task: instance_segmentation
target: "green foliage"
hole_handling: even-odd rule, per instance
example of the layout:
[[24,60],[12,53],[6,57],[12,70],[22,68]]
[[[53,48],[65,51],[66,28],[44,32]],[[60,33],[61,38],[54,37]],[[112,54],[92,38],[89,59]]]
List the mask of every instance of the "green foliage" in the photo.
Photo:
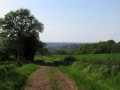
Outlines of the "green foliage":
[[81,46],[79,50],[79,53],[82,54],[93,54],[106,53],[120,53],[120,44],[119,43],[115,43],[115,41],[111,40],[107,40],[109,41],[96,43],[90,44],[86,44]]
[[10,34],[9,38],[10,36],[12,40],[13,38],[15,39],[20,37],[25,34],[28,36],[30,35],[28,34],[32,34],[30,33],[35,31],[39,32],[42,32],[43,30],[43,24],[41,23],[36,19],[35,18],[33,15],[31,15],[30,11],[27,9],[22,9],[21,7],[21,9],[14,11],[10,11],[7,15],[6,13],[5,18],[1,19],[0,23],[0,27],[5,31],[3,32],[8,32],[9,36]]
[[[58,66],[59,70],[66,74],[75,80],[76,82],[80,87],[80,88],[84,88],[86,90],[119,90],[120,88],[120,71],[119,73],[120,65],[120,54],[110,54],[108,57],[108,54],[98,54],[100,55],[93,54],[89,55],[91,54],[87,55],[75,55],[74,58],[75,56],[78,60],[70,66]],[[109,64],[105,64],[107,63],[109,62]],[[111,62],[112,64],[112,65],[110,64]],[[110,67],[108,66],[111,65]]]
[[21,57],[18,59],[23,60],[23,59],[26,60],[33,61],[33,59],[37,49],[39,48],[39,43],[42,43],[39,40],[39,32],[41,32],[42,33],[44,28],[43,24],[36,19],[30,12],[30,10],[26,9],[21,9],[23,8],[19,9],[15,11],[10,11],[10,12],[6,14],[4,18],[0,18],[0,28],[1,32],[0,33],[0,37],[2,40],[5,48],[4,50],[7,54],[11,54],[15,56],[16,58]]
[[109,67],[112,67],[114,65],[119,65],[120,63],[120,53],[116,53],[118,54],[92,54],[78,55],[74,55],[74,57],[80,60],[85,63],[95,64],[100,65],[105,65]]
[[22,66],[24,67],[17,67],[13,69],[11,69],[5,73],[1,74],[0,73],[0,78],[3,78],[1,79],[0,80],[0,90],[20,90],[20,88],[24,85],[26,81],[28,76],[34,71],[38,68],[39,68],[39,65],[31,64],[27,64],[27,65]]
[[43,56],[41,57],[40,55],[36,55],[35,58],[35,60],[43,60],[51,62],[63,60],[67,55],[51,55]]
[[45,68],[47,69],[47,70],[46,74],[49,75],[50,81],[51,79],[52,87],[51,85],[52,90],[60,90],[61,89],[59,85],[58,84],[58,79],[55,74],[52,68],[50,67]]
[[48,49],[44,46],[46,46],[46,44],[42,42],[40,42],[38,46],[38,49],[36,54],[43,56],[43,55],[47,55],[48,53]]
[[58,61],[54,61],[54,65],[59,66],[57,65],[62,65],[67,66],[72,65],[76,60],[77,59],[72,56],[68,56],[63,59]]

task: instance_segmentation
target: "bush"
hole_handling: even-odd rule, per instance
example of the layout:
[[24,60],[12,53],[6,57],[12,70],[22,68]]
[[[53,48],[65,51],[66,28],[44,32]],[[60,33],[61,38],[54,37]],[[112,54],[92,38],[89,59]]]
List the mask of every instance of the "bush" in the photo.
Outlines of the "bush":
[[72,65],[72,63],[76,61],[76,60],[77,59],[72,56],[68,56],[62,60],[58,61],[55,61],[54,63],[56,66],[61,65],[67,66]]

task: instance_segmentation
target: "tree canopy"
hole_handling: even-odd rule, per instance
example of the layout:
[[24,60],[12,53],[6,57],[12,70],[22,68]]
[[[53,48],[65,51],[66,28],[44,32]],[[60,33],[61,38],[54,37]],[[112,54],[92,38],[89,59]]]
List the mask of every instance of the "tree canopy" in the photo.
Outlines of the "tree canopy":
[[82,45],[79,50],[79,53],[82,54],[93,54],[106,53],[120,53],[120,43],[119,42],[117,43],[113,40],[109,40],[105,42],[94,43]]
[[30,10],[26,9],[21,9],[23,8],[19,9],[15,11],[10,11],[10,12],[6,14],[4,18],[0,18],[0,31],[1,29],[0,36],[2,41],[6,42],[5,44],[5,48],[10,49],[8,50],[13,51],[14,55],[16,55],[17,58],[18,56],[25,60],[33,61],[34,56],[36,52],[36,51],[39,47],[38,45],[42,44],[41,43],[41,41],[39,39],[39,33],[42,33],[44,29],[44,25],[35,18],[30,12]]

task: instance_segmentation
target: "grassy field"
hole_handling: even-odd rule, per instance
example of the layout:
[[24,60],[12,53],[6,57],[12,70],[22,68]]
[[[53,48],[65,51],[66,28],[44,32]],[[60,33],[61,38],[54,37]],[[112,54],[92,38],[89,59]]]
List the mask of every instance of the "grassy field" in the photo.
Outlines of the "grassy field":
[[[37,60],[39,61],[36,61],[36,64],[32,64],[34,63],[24,65],[21,67],[16,67],[15,65],[11,65],[9,66],[6,64],[7,67],[2,67],[5,68],[5,69],[1,75],[0,73],[0,78],[3,78],[1,79],[0,80],[0,90],[19,90],[25,83],[29,75],[38,68],[40,67],[39,63],[41,62],[40,60],[43,60],[51,63],[57,61],[60,63],[57,67],[60,71],[64,73],[70,77],[75,80],[79,87],[84,89],[87,90],[120,90],[120,54],[86,54],[84,55],[73,55],[74,58],[76,58],[76,61],[71,64],[68,63],[65,61],[68,60],[69,63],[69,61],[71,57],[68,57],[67,56],[68,55],[58,55],[42,56],[36,55],[35,60]],[[56,84],[57,79],[53,77],[49,78],[53,81],[53,89],[55,90],[60,87]],[[47,70],[51,73],[49,74],[52,75],[54,74],[52,70],[50,69]],[[66,58],[67,57],[67,60]]]
[[92,54],[78,55],[74,55],[75,58],[82,61],[83,62],[94,64],[106,65],[110,67],[114,65],[119,65],[120,63],[120,53],[116,54]]
[[[78,60],[82,61],[83,62],[94,64],[99,64],[104,65],[102,64],[112,66],[112,65],[116,65],[120,64],[120,53],[116,54],[91,54],[77,55],[71,55],[73,56]],[[67,56],[69,55],[56,55],[42,56],[42,57],[38,55],[36,55],[35,60],[39,60],[38,59],[52,62],[57,61],[59,61],[63,59]]]
[[[61,65],[58,66],[58,69],[62,72],[66,74],[70,77],[74,79],[80,88],[84,88],[86,90],[120,90],[120,71],[119,73],[120,69],[120,54],[88,54],[86,55],[74,55],[74,56],[77,60],[77,61],[73,63],[73,64],[69,66]],[[64,59],[65,58],[65,54],[64,56],[60,55],[57,55],[49,57],[49,60],[55,61],[56,60]]]
[[10,69],[4,73],[0,74],[0,90],[20,90],[21,86],[22,88],[25,83],[29,75],[38,68],[40,67],[40,65],[32,64],[26,64],[28,65],[24,65],[21,67],[14,67],[16,66],[12,67],[9,67]]
[[67,55],[52,55],[44,56],[36,55],[35,60],[43,60],[52,62],[56,61],[60,61],[60,60],[65,58]]

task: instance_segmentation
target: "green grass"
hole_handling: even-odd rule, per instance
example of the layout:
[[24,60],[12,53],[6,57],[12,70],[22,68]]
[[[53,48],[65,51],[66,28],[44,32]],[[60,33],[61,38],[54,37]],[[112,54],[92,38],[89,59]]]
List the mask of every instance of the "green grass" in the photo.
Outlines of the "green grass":
[[4,61],[0,62],[0,69],[1,69],[5,67],[13,66],[16,65],[12,62],[10,63],[7,61],[2,62]]
[[119,65],[120,63],[120,53],[116,54],[92,54],[78,55],[74,55],[75,58],[82,61],[83,62],[94,64],[106,65],[110,67],[112,67],[114,65]]
[[[120,90],[120,71],[119,73],[120,69],[120,54],[87,54],[85,55],[74,55],[75,58],[77,58],[77,61],[72,64],[73,65],[67,66],[63,65],[59,65],[58,68],[60,71],[66,74],[70,77],[75,80],[75,81],[78,85],[78,87],[79,85],[81,89],[82,88],[86,90]],[[59,60],[61,58],[62,60],[65,55],[64,56],[60,55],[55,56],[57,58],[58,56]],[[54,56],[54,55],[52,56],[53,58]]]
[[49,74],[49,77],[52,83],[52,88],[51,86],[52,90],[60,90],[60,87],[57,82],[58,80],[58,79],[55,74],[53,68],[49,67],[48,66],[46,71],[48,72],[46,72],[48,76]]
[[111,69],[103,65],[104,66],[94,65],[93,65],[77,61],[77,63],[76,61],[73,65],[69,66],[58,66],[59,70],[66,74],[75,80],[77,84],[81,87],[86,89],[87,90],[119,90],[120,88],[120,71],[119,73],[117,69],[119,68],[116,66],[112,67]]
[[21,67],[15,67],[15,68],[10,70],[5,73],[4,72],[1,76],[0,74],[0,90],[20,90],[21,86],[22,88],[25,83],[29,75],[38,68],[41,66],[33,64],[28,64],[26,65],[25,65]]
[[38,59],[47,61],[51,62],[58,61],[65,58],[67,55],[54,55],[44,56],[36,55],[35,60],[39,60]]

